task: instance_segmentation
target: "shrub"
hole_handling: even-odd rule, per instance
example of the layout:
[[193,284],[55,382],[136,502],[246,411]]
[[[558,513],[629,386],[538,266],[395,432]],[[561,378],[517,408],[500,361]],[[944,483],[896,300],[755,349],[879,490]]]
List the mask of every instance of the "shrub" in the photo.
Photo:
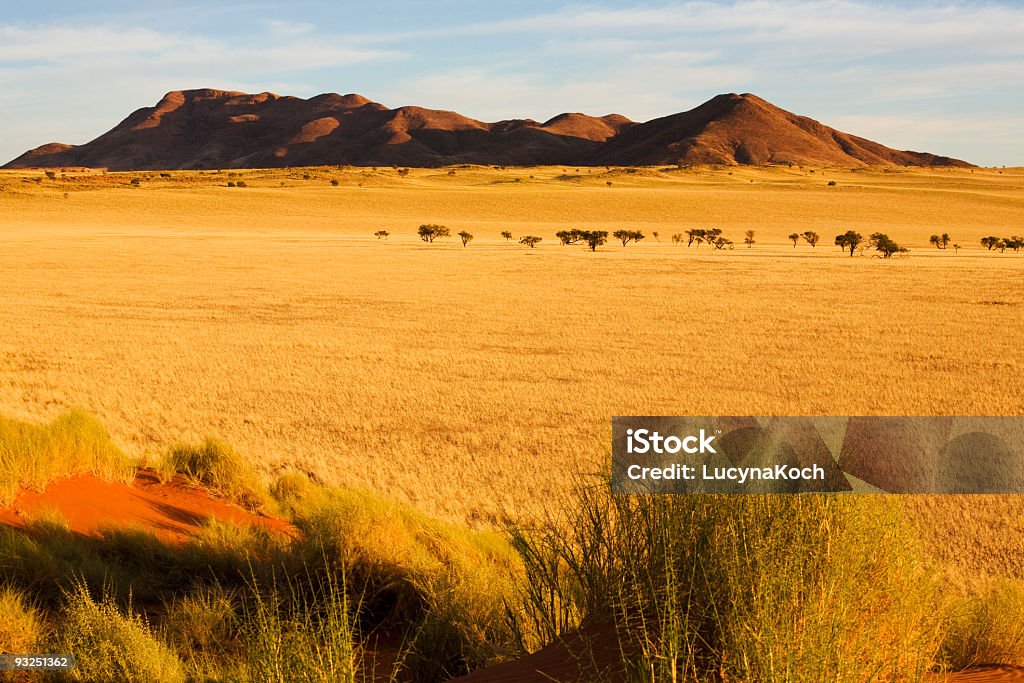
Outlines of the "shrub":
[[227,187],[232,188],[236,187],[236,183],[233,181],[228,181],[227,186]]
[[386,230],[379,230],[374,233],[374,236],[378,239],[384,239],[388,237],[390,233]]
[[331,185],[335,187],[339,186],[340,184],[339,180],[337,179],[332,179],[330,182]]
[[246,182],[241,180],[240,180],[236,182],[236,187],[240,188],[244,188],[247,187]]
[[123,612],[111,601],[105,598],[97,602],[84,587],[79,586],[67,595],[67,608],[63,611],[57,638],[58,651],[75,653],[77,666],[67,674],[72,680],[93,681],[158,681],[170,683],[185,680],[182,663],[168,647],[154,637],[143,618],[130,612]]
[[214,438],[207,438],[201,445],[180,445],[170,450],[161,462],[159,470],[163,478],[168,479],[175,474],[181,475],[190,483],[204,485],[218,492],[227,498],[251,510],[258,510],[264,507],[268,500],[260,478],[247,462],[230,446]]

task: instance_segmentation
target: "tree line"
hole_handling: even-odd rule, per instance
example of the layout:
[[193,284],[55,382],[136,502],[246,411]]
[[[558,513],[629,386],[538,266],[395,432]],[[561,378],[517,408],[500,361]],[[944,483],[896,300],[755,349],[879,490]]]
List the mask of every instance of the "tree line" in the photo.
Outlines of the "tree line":
[[[871,233],[866,237],[853,229],[835,236],[834,244],[852,257],[858,249],[876,251],[883,258],[890,258],[895,255],[908,253],[909,249],[897,243],[885,233],[877,232]],[[643,231],[622,229],[614,231],[572,229],[555,232],[555,236],[563,246],[584,244],[592,251],[607,243],[609,237],[619,240],[624,248],[647,238]],[[695,228],[671,235],[673,244],[678,245],[685,242],[687,247],[699,247],[706,243],[714,250],[734,249],[734,242],[723,235],[723,230],[718,228],[702,229]],[[1024,237],[1014,235],[1010,237],[985,236],[979,242],[990,251],[995,250],[1003,252],[1008,248],[1018,253],[1024,246]],[[447,226],[436,224],[421,224],[418,229],[418,236],[423,242],[432,243],[438,239],[451,237],[451,231]],[[822,237],[817,232],[809,230],[801,233],[793,232],[787,236],[796,248],[801,240],[814,249]],[[957,251],[962,247],[953,241],[949,233],[931,234],[929,243],[943,250],[951,246]],[[524,235],[517,242],[534,249],[543,239],[538,235]],[[474,238],[473,234],[464,230],[456,233],[465,248]],[[743,242],[749,249],[756,243],[754,230],[746,230]],[[386,230],[379,230],[373,234],[379,239],[385,239],[391,234]],[[512,232],[507,230],[499,233],[508,243],[514,239]],[[659,232],[652,232],[652,236],[659,241]]]

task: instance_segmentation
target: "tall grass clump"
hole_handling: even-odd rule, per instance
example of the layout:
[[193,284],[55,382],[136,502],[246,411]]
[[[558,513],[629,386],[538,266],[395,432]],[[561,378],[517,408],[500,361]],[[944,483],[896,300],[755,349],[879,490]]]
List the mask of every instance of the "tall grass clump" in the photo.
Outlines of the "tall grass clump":
[[836,496],[611,496],[606,485],[584,489],[562,522],[512,530],[513,541],[526,563],[528,580],[520,631],[538,633],[548,643],[574,631],[612,624],[621,644],[625,674],[649,681],[715,678],[764,681],[809,681],[918,680],[932,667],[940,642],[941,618],[931,577],[893,501]]
[[982,588],[959,600],[950,608],[949,623],[942,647],[942,660],[948,669],[961,670],[973,666],[999,664],[1024,665],[1024,582],[1018,580],[1002,579]]
[[514,632],[507,618],[506,602],[514,595],[514,584],[521,573],[518,557],[505,538],[497,532],[474,531],[428,517],[414,509],[363,491],[332,489],[328,495],[309,502],[295,521],[302,533],[306,562],[314,566],[318,558],[336,568],[343,567],[350,590],[360,601],[360,621],[364,628],[402,633],[409,647],[405,663],[414,680],[446,680],[501,660],[518,651]]
[[208,438],[200,445],[180,445],[171,449],[160,464],[159,471],[164,478],[169,478],[176,474],[183,476],[189,482],[211,488],[230,500],[251,510],[259,510],[265,507],[270,500],[259,476],[247,461],[229,445],[213,438]]
[[67,673],[72,680],[91,681],[160,682],[173,683],[186,680],[182,663],[172,651],[151,632],[145,619],[130,610],[123,611],[112,601],[106,598],[96,601],[85,587],[80,585],[69,593],[66,607],[63,611],[55,645],[62,652],[75,653],[76,666]]
[[292,576],[276,584],[261,586],[255,580],[243,605],[239,625],[248,679],[282,683],[298,680],[328,683],[353,683],[358,680],[359,650],[356,633],[357,611],[350,602],[343,577],[329,574]]
[[133,481],[135,465],[115,444],[100,422],[82,411],[71,411],[46,424],[41,425],[14,420],[0,416],[0,504],[11,504],[20,487],[40,489],[53,480],[78,474],[91,473],[105,479],[126,482]]
[[0,588],[0,652],[9,653],[30,653],[39,651],[37,647],[45,638],[45,628],[43,618],[37,609],[26,600],[24,593],[11,586]]

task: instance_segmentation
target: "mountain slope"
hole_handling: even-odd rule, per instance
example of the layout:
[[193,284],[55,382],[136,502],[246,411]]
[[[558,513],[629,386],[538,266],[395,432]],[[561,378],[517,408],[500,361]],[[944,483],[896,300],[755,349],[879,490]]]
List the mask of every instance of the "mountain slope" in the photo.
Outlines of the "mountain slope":
[[170,92],[155,106],[137,110],[110,131],[81,146],[52,143],[33,149],[7,164],[4,168],[82,166],[121,170],[194,169],[352,164],[367,165],[438,166],[459,163],[514,165],[562,165],[739,164],[792,163],[823,165],[927,165],[968,166],[966,162],[924,153],[903,152],[835,130],[813,120],[784,111],[753,95],[720,95],[692,110],[639,124],[619,115],[593,117],[578,113],[563,113],[542,124],[526,118],[486,123],[453,112],[408,106],[391,109],[356,94],[325,94],[310,98],[202,89]]

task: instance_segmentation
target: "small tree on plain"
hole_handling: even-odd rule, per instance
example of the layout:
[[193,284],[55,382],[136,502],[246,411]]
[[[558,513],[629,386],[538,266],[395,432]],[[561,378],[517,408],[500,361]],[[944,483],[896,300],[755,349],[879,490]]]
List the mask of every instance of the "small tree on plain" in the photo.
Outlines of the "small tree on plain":
[[676,233],[672,235],[672,242],[677,246],[682,241],[683,237],[682,233]]
[[801,237],[799,233],[793,233],[789,234],[788,239],[793,242],[793,247],[795,248],[800,238]]
[[870,235],[868,245],[882,254],[882,257],[887,259],[898,253],[906,253],[910,250],[901,246],[894,241],[885,233],[876,232]]
[[472,241],[474,237],[472,234],[467,231],[460,231],[458,234],[461,240],[464,247],[466,247],[470,241]]
[[805,231],[801,236],[804,240],[808,242],[814,248],[820,239],[820,235],[813,231]]
[[961,247],[958,243],[954,243],[953,246],[955,253],[958,253],[958,251]]
[[656,241],[660,242],[659,233],[660,232],[654,231],[653,230],[652,235],[656,240]]
[[374,233],[374,234],[377,239],[384,239],[388,237],[390,233],[386,230],[380,230]]
[[836,236],[835,240],[835,244],[844,250],[848,250],[851,257],[854,255],[854,252],[859,244],[863,241],[863,236],[858,232],[850,230],[845,233]]
[[748,247],[749,250],[755,242],[754,235],[755,237],[755,230],[747,230],[745,233],[744,242]]
[[598,246],[604,245],[607,241],[608,235],[608,231],[581,231],[581,239],[590,247],[591,251],[595,251]]
[[556,237],[558,238],[562,245],[569,245],[576,244],[582,241],[584,232],[578,229],[572,229],[570,230],[565,230],[556,232]]
[[690,230],[684,231],[688,238],[688,247],[692,246],[695,241],[697,242],[698,246],[702,242],[705,235],[705,230],[699,229],[692,229]]
[[733,241],[721,236],[715,236],[713,240],[708,240],[715,250],[721,250],[726,248],[733,249]]
[[505,241],[510,241],[513,237],[512,233],[509,231],[501,231],[501,236],[507,240]]
[[530,248],[534,248],[543,239],[539,236],[527,235],[520,239],[520,243],[529,246]]
[[637,242],[645,238],[644,234],[640,231],[622,230],[618,230],[611,234],[612,236],[621,241],[624,248],[630,242]]
[[980,243],[984,246],[990,251],[995,248],[999,241],[999,238],[994,236],[989,236],[981,238]]
[[1006,244],[1006,248],[1010,248],[1015,252],[1019,252],[1021,248],[1024,248],[1024,237],[1015,235],[1008,238],[1005,238],[1004,241]]
[[435,239],[448,237],[450,236],[450,232],[448,228],[442,225],[434,224],[422,224],[418,230],[418,234],[422,241],[432,243]]

